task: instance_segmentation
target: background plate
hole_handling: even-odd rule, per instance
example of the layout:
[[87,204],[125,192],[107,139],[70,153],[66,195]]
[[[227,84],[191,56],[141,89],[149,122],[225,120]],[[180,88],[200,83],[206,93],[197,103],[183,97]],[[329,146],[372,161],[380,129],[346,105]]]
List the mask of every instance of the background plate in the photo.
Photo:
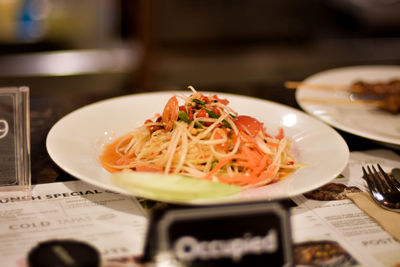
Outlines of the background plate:
[[[400,149],[400,115],[387,112],[376,108],[363,105],[353,105],[325,104],[321,103],[317,104],[303,101],[304,98],[331,99],[349,99],[349,92],[340,91],[318,90],[305,88],[300,86],[296,91],[296,99],[299,105],[307,112],[315,116],[336,128],[371,140],[378,141],[382,143]],[[361,80],[369,82],[388,81],[395,78],[400,79],[400,66],[354,66],[329,70],[315,74],[304,80],[307,83],[335,85],[350,85],[357,80]]]

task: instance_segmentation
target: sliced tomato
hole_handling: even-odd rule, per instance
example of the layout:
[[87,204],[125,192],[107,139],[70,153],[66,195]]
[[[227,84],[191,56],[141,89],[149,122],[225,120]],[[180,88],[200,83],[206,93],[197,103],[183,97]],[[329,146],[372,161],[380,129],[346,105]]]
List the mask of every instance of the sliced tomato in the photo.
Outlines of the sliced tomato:
[[249,116],[243,115],[241,115],[234,118],[233,121],[238,129],[242,131],[243,131],[251,136],[256,136],[259,132],[263,130],[263,124],[254,118]]

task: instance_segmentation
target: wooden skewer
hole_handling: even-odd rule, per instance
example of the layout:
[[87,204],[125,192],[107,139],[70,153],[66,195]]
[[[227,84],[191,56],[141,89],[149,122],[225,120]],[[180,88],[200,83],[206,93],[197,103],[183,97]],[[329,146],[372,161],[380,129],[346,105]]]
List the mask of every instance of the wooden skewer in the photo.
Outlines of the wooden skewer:
[[321,104],[331,104],[360,105],[365,105],[373,107],[381,107],[385,106],[383,101],[373,100],[357,100],[337,99],[328,99],[310,98],[302,98],[301,101],[310,103]]
[[330,90],[347,90],[351,89],[351,87],[347,85],[338,85],[318,84],[312,84],[303,82],[291,81],[286,81],[284,84],[286,88],[291,89],[296,89],[301,86],[313,89]]

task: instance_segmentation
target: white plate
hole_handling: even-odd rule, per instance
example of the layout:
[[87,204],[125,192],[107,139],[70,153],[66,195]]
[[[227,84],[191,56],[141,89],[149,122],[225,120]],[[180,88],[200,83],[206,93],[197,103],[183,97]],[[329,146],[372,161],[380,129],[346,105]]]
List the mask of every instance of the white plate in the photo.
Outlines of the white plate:
[[[293,139],[292,152],[296,161],[307,165],[280,182],[259,188],[248,190],[236,195],[222,199],[201,199],[185,204],[214,204],[222,202],[240,202],[244,201],[274,199],[294,196],[322,186],[340,174],[348,162],[349,152],[347,145],[341,136],[330,127],[316,119],[298,110],[279,104],[260,99],[236,95],[218,93],[219,97],[226,98],[230,101],[230,106],[240,114],[250,115],[262,121],[270,133],[277,133],[278,127],[283,127],[286,134]],[[97,158],[103,145],[115,137],[124,134],[141,125],[147,119],[162,111],[167,101],[173,94],[183,92],[157,92],[153,93],[137,94],[114,98],[89,105],[72,112],[57,122],[50,131],[47,137],[47,149],[50,156],[58,166],[73,176],[84,181],[97,186],[129,195],[127,191],[112,184],[110,180],[110,173],[103,169]]]
[[[314,90],[300,86],[296,91],[296,100],[303,110],[319,118],[334,127],[343,131],[398,148],[400,148],[400,114],[395,115],[385,111],[369,106],[363,105],[333,104],[312,103],[302,100],[306,98],[329,99],[349,99],[349,93],[344,91]],[[350,85],[354,82],[360,80],[369,82],[388,81],[395,78],[400,79],[400,66],[356,66],[335,69],[324,71],[313,75],[304,80],[305,83],[336,85]]]

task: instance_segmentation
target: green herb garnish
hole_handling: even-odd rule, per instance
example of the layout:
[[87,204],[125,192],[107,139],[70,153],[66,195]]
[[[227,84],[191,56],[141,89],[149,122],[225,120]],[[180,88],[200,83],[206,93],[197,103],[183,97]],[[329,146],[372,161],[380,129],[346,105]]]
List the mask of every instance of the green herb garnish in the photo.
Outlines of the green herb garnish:
[[218,119],[219,117],[217,114],[205,108],[201,108],[206,111],[209,116],[209,117]]
[[201,122],[197,121],[194,123],[195,128],[201,128],[202,129],[203,128],[203,124]]
[[[213,118],[218,119],[220,116],[215,113],[214,112],[209,110],[205,108],[201,108],[206,111],[209,117]],[[223,120],[224,124],[225,127],[230,128],[231,128],[231,125],[225,120]]]
[[179,111],[178,114],[178,118],[183,121],[187,123],[191,123],[190,122],[188,115],[187,116],[186,112],[182,111]]
[[206,102],[200,100],[195,98],[196,99],[191,100],[195,103],[201,105],[206,105]]

